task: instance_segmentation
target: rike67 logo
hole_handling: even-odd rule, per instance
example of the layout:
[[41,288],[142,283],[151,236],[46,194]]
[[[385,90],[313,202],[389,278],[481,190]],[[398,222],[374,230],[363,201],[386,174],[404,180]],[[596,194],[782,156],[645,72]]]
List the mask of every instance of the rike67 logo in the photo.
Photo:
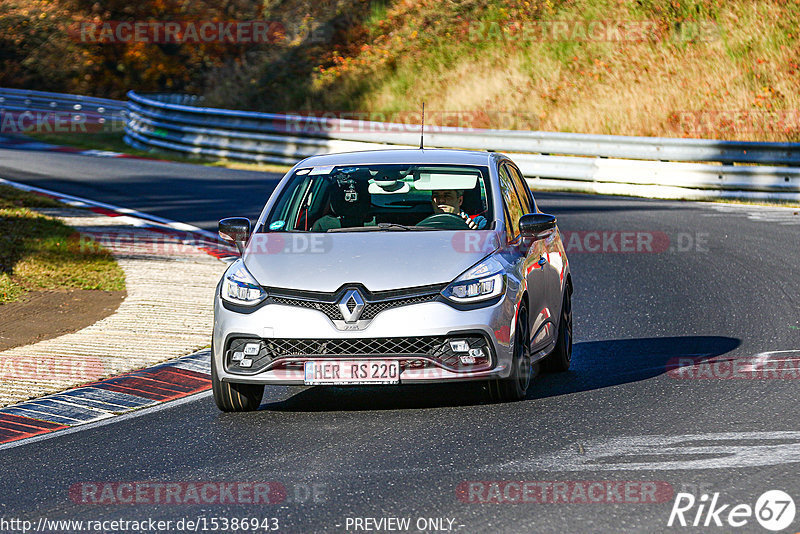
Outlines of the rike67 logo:
[[698,500],[692,493],[677,493],[667,524],[668,527],[678,526],[685,527],[708,527],[712,526],[734,528],[743,527],[752,523],[753,517],[764,528],[771,531],[778,531],[783,530],[790,526],[794,520],[796,511],[795,504],[791,496],[780,490],[770,490],[762,494],[756,501],[754,506],[745,503],[733,504],[722,502],[719,493],[715,493],[711,496],[703,493]]

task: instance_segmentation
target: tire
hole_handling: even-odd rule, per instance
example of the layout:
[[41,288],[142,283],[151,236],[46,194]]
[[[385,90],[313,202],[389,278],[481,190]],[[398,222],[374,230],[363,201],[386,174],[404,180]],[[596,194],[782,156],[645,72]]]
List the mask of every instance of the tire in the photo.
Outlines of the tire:
[[526,397],[528,389],[538,367],[531,365],[530,350],[530,327],[528,321],[527,309],[523,306],[519,312],[515,332],[511,374],[508,378],[489,381],[488,385],[489,399],[495,402],[509,402],[522,400]]
[[560,318],[557,343],[553,351],[542,362],[543,371],[552,373],[568,371],[571,363],[573,340],[573,327],[572,318],[571,299],[569,288],[566,288]]
[[263,395],[264,389],[264,385],[223,382],[218,378],[215,359],[212,351],[211,366],[211,376],[213,397],[218,408],[224,412],[243,412],[254,411],[259,408]]

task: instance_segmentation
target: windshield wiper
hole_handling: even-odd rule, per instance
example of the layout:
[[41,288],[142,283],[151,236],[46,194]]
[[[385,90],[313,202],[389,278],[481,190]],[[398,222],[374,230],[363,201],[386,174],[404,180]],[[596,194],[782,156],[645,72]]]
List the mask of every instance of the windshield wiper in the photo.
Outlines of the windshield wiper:
[[397,223],[379,223],[373,226],[338,228],[329,229],[328,232],[355,232],[378,231],[424,231],[435,230],[435,228],[424,226],[405,225]]

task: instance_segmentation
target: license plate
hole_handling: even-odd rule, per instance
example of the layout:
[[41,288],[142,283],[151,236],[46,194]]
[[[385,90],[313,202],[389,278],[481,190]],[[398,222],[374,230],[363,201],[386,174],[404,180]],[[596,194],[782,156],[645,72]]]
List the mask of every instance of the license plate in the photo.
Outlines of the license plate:
[[398,384],[400,371],[399,361],[395,360],[319,360],[304,362],[304,383],[308,385],[361,384]]

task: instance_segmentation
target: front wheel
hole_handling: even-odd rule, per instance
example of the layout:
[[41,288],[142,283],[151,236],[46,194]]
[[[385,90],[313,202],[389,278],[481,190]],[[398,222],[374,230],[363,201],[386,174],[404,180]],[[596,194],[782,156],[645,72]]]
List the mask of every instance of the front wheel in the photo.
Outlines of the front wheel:
[[556,346],[551,354],[546,357],[542,362],[542,367],[545,372],[563,372],[569,370],[571,362],[573,339],[573,330],[571,300],[569,289],[565,287],[565,293],[562,305],[561,315]]
[[224,412],[241,412],[254,411],[259,408],[263,395],[264,389],[264,385],[252,384],[243,384],[223,382],[218,378],[215,359],[212,351],[211,360],[211,377],[213,397],[218,408]]
[[514,345],[512,363],[512,371],[509,378],[493,380],[488,383],[489,396],[491,400],[499,402],[519,401],[525,398],[530,384],[534,375],[534,367],[531,363],[530,350],[530,328],[528,322],[527,308],[521,307],[519,312],[515,330]]

